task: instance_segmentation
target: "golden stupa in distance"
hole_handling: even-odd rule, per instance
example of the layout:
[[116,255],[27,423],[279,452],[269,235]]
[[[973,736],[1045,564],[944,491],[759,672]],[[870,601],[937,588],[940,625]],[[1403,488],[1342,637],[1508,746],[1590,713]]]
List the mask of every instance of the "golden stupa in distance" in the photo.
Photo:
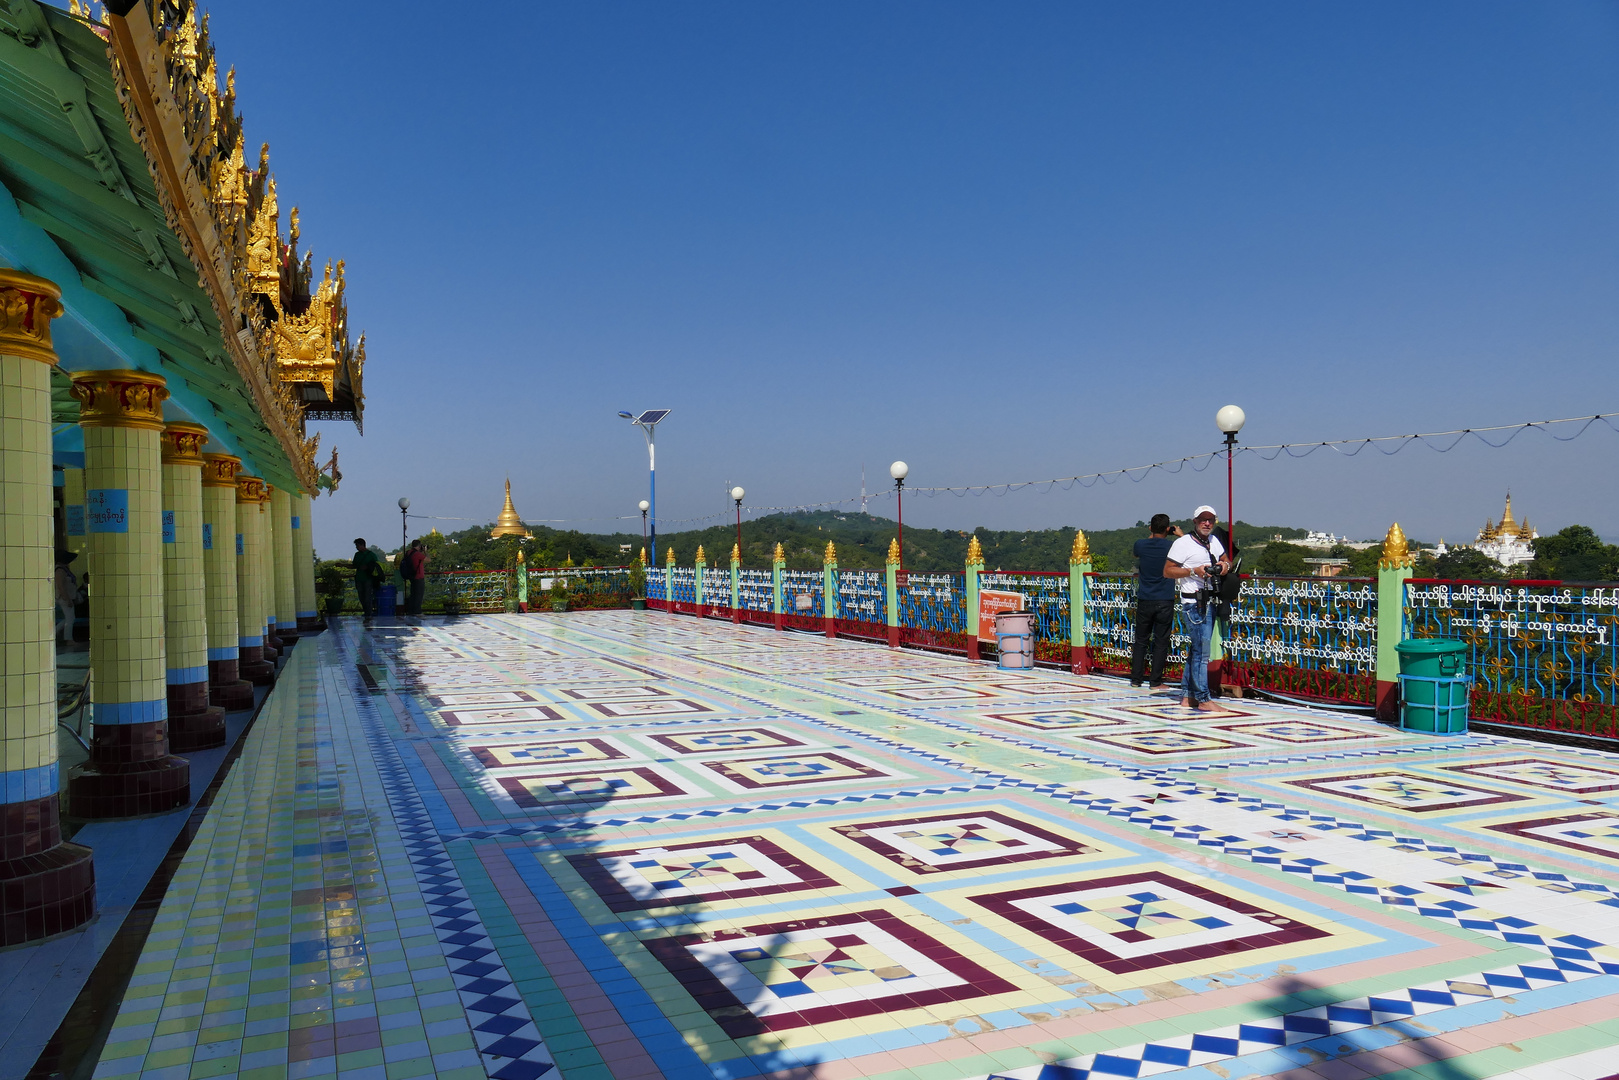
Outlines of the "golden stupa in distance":
[[499,538],[505,536],[519,536],[528,538],[532,535],[524,526],[512,502],[509,477],[505,483],[505,496],[504,505],[498,517],[496,526],[490,533],[491,538]]

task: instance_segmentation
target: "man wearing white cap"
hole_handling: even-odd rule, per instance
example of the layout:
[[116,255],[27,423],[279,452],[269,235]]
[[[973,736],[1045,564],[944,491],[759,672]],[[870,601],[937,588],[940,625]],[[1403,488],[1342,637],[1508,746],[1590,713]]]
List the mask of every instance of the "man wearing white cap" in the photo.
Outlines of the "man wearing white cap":
[[1207,712],[1224,711],[1210,700],[1208,685],[1209,651],[1215,617],[1215,598],[1208,579],[1211,569],[1217,567],[1222,574],[1230,568],[1224,544],[1212,534],[1218,515],[1212,506],[1202,505],[1195,511],[1193,532],[1177,539],[1170,549],[1164,571],[1164,577],[1178,580],[1183,621],[1189,640],[1183,679],[1183,706]]

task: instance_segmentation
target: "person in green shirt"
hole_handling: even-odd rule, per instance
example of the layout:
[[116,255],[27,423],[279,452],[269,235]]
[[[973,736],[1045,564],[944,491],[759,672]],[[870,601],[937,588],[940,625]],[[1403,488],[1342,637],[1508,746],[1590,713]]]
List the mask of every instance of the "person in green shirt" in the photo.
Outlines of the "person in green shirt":
[[375,590],[385,577],[380,560],[376,553],[368,548],[365,540],[358,538],[354,540],[356,551],[351,564],[355,572],[355,585],[364,618],[369,619],[375,614]]

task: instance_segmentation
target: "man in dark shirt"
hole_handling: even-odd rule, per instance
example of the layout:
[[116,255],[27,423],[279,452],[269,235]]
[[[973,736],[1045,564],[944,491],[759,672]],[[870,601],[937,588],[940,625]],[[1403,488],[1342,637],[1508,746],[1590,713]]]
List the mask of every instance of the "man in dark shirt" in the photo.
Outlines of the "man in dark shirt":
[[1167,514],[1154,514],[1149,524],[1150,537],[1136,540],[1133,550],[1139,565],[1138,591],[1132,652],[1131,686],[1140,686],[1146,673],[1149,645],[1151,649],[1150,687],[1161,686],[1173,627],[1175,604],[1175,586],[1164,574],[1165,563],[1174,538],[1180,532],[1171,523]]

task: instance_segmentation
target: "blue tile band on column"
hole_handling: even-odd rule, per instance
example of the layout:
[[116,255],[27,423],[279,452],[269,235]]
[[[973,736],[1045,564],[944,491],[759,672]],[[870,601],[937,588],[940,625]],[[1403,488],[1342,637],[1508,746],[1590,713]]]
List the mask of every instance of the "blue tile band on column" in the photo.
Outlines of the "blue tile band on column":
[[237,532],[236,537],[236,554],[241,557],[244,553],[244,549],[243,534]]
[[203,546],[204,550],[212,550],[213,546],[213,532],[211,523],[203,523]]
[[208,676],[206,664],[183,668],[167,668],[166,683],[170,685],[184,685],[206,681]]
[[176,543],[175,511],[165,509],[162,513],[162,542],[166,544]]
[[291,527],[294,531],[300,529],[301,525],[301,518],[297,515],[291,515]]
[[219,661],[239,659],[239,648],[234,646],[227,647],[210,647],[207,651],[207,660],[212,661]]
[[86,496],[86,504],[89,529],[91,533],[128,533],[128,489],[91,489]]
[[239,636],[239,648],[258,648],[263,646],[263,635],[259,636]]
[[54,762],[48,765],[0,772],[0,801],[7,804],[45,798],[56,793],[59,786],[59,775],[58,764]]
[[317,616],[317,612],[313,610],[305,611],[301,610],[296,612],[296,618],[300,619],[307,618],[314,618]]
[[98,725],[116,725],[159,722],[167,719],[167,697],[153,701],[104,703],[95,701],[92,706],[92,722]]
[[86,527],[85,510],[83,505],[76,504],[65,507],[66,531],[69,536],[84,536]]

